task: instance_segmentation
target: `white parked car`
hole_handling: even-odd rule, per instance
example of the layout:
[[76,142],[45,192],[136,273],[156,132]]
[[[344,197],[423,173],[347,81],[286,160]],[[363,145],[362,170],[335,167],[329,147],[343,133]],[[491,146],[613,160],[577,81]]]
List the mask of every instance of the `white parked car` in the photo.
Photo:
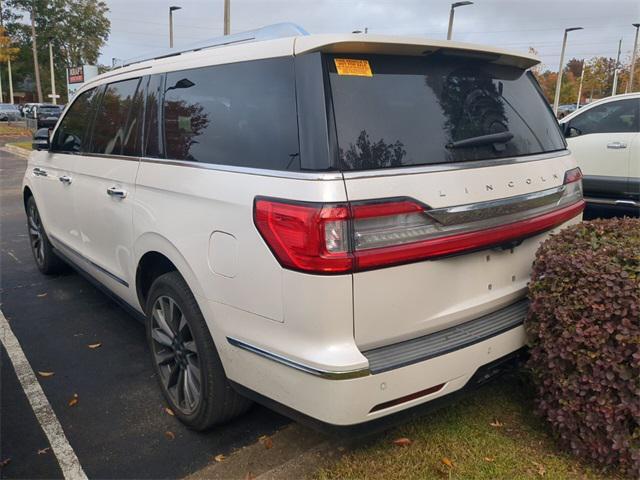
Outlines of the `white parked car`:
[[230,37],[194,52],[164,52],[102,75],[83,86],[56,126],[49,146],[46,137],[37,141],[24,178],[24,197],[35,261],[44,274],[55,272],[62,258],[100,284],[146,322],[151,355],[163,393],[178,417],[193,429],[204,429],[242,413],[254,399],[290,413],[340,427],[368,422],[455,392],[492,372],[493,366],[524,346],[525,291],[535,250],[551,231],[580,221],[583,208],[581,175],[550,110],[527,69],[538,62],[534,57],[471,44],[373,35],[310,35],[285,24]]
[[586,200],[588,204],[605,208],[610,211],[637,215],[640,211],[640,92],[609,97],[592,103],[563,118],[560,122],[567,138],[568,145],[584,175],[584,187]]

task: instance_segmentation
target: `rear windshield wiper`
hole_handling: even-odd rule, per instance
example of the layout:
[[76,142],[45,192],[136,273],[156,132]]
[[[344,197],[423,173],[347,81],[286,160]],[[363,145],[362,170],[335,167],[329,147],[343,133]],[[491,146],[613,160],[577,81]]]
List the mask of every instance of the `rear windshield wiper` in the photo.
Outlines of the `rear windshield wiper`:
[[448,143],[445,147],[449,149],[472,147],[490,144],[496,144],[505,143],[513,139],[514,135],[507,131],[497,133],[482,135],[483,136],[472,137],[457,141]]

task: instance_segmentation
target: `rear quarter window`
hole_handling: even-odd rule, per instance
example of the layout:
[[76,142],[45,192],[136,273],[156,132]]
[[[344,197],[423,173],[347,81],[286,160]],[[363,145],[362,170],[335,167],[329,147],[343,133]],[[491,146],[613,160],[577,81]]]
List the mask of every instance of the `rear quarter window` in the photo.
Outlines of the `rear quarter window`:
[[164,137],[166,158],[212,164],[262,168],[280,170],[299,170],[299,153],[293,58],[277,58],[207,67],[167,73],[164,91]]
[[[438,54],[428,57],[415,57],[376,55],[353,55],[327,56],[326,63],[329,75],[341,167],[346,170],[357,170],[473,161],[535,154],[565,149],[565,143],[557,123],[536,87],[532,76],[523,70],[472,59],[447,57]],[[337,71],[335,58],[367,60],[372,75],[355,75]],[[457,141],[505,132],[513,136],[509,141],[466,147],[453,147]]]

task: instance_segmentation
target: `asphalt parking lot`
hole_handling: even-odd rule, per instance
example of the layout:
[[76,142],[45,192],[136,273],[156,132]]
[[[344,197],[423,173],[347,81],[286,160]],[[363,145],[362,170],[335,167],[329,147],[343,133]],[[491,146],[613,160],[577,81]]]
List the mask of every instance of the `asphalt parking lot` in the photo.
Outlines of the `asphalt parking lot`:
[[[84,471],[89,478],[175,478],[187,475],[209,464],[215,455],[228,453],[282,427],[289,420],[257,405],[240,419],[206,433],[197,433],[187,429],[165,411],[165,404],[156,383],[146,347],[144,327],[75,272],[47,278],[37,271],[29,247],[20,187],[27,160],[0,151],[0,283],[1,309],[34,372],[55,372],[51,377],[38,376],[39,383]],[[3,346],[1,360],[0,451],[0,478],[60,478],[61,470]],[[68,404],[75,394],[78,401],[72,407]],[[98,349],[87,347],[99,343]]]

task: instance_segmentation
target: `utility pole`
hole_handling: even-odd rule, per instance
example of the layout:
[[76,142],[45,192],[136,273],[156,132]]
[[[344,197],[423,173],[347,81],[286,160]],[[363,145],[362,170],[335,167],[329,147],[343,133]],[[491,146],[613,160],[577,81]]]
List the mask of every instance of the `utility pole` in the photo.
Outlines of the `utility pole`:
[[568,32],[583,29],[583,27],[573,27],[565,29],[563,39],[558,76],[557,74],[556,88],[554,100],[553,111],[557,118],[560,96],[561,84],[564,64],[564,58],[567,40]]
[[585,73],[585,61],[583,58],[579,87],[576,108],[576,109],[580,109],[580,104],[582,91],[583,81]]
[[55,81],[54,69],[53,52],[52,40],[50,37],[49,42],[49,46],[50,68],[51,81],[52,97],[52,102],[55,106],[57,103],[57,99]]
[[33,2],[30,13],[31,21],[32,48],[33,53],[34,69],[38,102],[41,103],[43,102],[42,88],[41,86],[39,66],[38,58],[37,45],[35,25],[35,2]]
[[616,95],[617,91],[618,76],[620,61],[622,38],[619,40],[619,44],[616,62],[614,70],[614,75],[612,91],[612,95]]
[[633,52],[632,57],[629,81],[626,88],[626,92],[633,92],[633,84],[635,65],[637,54],[638,38],[638,34],[640,27],[640,23],[635,23],[631,25],[633,25],[636,29]]
[[447,40],[451,40],[452,36],[452,31],[454,16],[454,12],[455,8],[462,6],[471,5],[474,3],[471,1],[459,1],[461,2],[456,2],[452,4],[451,4],[449,20],[447,36]]
[[230,35],[230,0],[224,0],[224,35]]
[[173,48],[173,12],[182,8],[183,7],[177,6],[170,6],[169,9],[169,44],[170,48]]

